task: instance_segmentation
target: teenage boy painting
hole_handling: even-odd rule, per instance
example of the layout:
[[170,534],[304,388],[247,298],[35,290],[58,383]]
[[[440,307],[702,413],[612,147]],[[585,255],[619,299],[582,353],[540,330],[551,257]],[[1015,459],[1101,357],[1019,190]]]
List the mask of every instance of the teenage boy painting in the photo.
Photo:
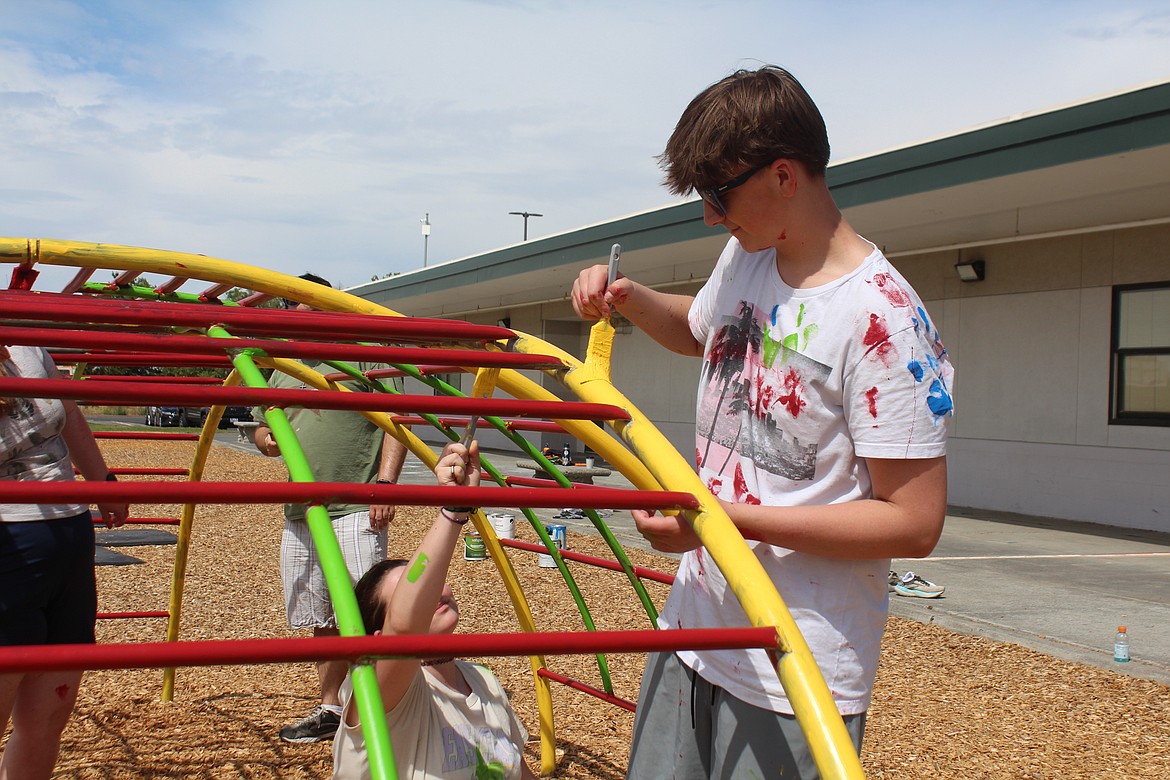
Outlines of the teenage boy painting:
[[[602,265],[583,270],[574,284],[571,303],[580,317],[593,321],[616,310],[668,350],[701,358],[696,419],[696,465],[703,480],[750,543],[807,640],[854,742],[860,748],[888,606],[887,583],[890,559],[929,555],[941,535],[946,503],[946,438],[952,415],[952,370],[936,329],[919,297],[877,247],[856,233],[841,216],[825,180],[830,148],[822,116],[801,84],[782,68],[767,66],[754,71],[740,70],[703,91],[686,108],[660,159],[670,191],[682,195],[696,190],[704,202],[704,220],[732,233],[707,283],[695,297],[660,293],[623,276],[607,287],[607,267]],[[630,778],[816,778],[818,774],[792,709],[764,650],[653,653],[644,673],[628,773]],[[661,627],[712,628],[748,625],[746,616],[685,518],[634,511],[639,530],[658,550],[685,553],[660,621]]]

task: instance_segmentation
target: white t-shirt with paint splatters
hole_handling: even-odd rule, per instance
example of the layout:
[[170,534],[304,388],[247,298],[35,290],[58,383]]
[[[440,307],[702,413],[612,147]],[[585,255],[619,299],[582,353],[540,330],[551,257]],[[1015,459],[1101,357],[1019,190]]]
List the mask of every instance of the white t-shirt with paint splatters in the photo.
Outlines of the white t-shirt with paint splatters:
[[[509,703],[507,696],[498,680],[486,667],[463,661],[455,661],[473,692],[467,696],[447,686],[430,668],[420,667],[402,700],[386,714],[398,777],[402,780],[474,780],[478,764],[498,764],[508,780],[519,780],[522,770],[522,750],[528,735]],[[346,725],[347,716],[354,707],[352,681],[348,676],[341,690],[343,705],[342,724],[334,740],[334,780],[368,780],[371,776],[366,743],[361,727]]]
[[[727,501],[779,506],[816,506],[870,498],[873,490],[864,458],[913,459],[944,456],[951,415],[952,368],[936,331],[919,297],[876,247],[857,270],[822,287],[791,289],[776,271],[774,250],[747,254],[733,237],[688,313],[692,333],[705,347],[696,414],[696,456],[700,476],[715,495]],[[749,541],[805,636],[842,714],[858,714],[868,708],[888,604],[887,587],[888,559],[840,561]],[[660,620],[662,627],[705,628],[747,626],[746,616],[709,555],[702,549],[686,553]],[[771,711],[793,711],[763,650],[680,652],[683,662],[740,699]]]

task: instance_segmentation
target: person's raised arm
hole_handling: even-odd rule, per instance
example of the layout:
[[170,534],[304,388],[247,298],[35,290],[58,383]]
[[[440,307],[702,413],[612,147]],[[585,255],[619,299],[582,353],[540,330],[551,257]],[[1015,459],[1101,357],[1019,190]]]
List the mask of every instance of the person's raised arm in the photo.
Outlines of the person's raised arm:
[[[469,516],[469,512],[458,512],[442,507],[437,511],[435,519],[407,566],[388,575],[381,597],[385,597],[387,585],[391,587],[382,628],[374,633],[387,635],[449,633],[457,621],[458,609],[446,580],[452,556]],[[436,479],[440,486],[478,486],[481,476],[478,443],[472,440],[469,448],[455,442],[447,444],[436,466]],[[389,711],[399,702],[411,683],[420,663],[418,658],[396,658],[377,661],[377,676],[385,707]]]
[[692,296],[663,293],[649,288],[619,274],[617,279],[608,286],[608,265],[596,265],[581,271],[572,288],[571,301],[575,312],[583,319],[593,321],[609,316],[615,310],[665,348],[676,353],[689,356],[702,356],[704,346],[695,339],[688,324],[688,313],[693,300]]

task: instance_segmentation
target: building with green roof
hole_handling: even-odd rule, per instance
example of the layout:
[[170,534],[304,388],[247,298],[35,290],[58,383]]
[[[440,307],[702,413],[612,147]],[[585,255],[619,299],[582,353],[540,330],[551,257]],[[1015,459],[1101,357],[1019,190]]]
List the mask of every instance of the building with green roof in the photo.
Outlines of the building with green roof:
[[[881,247],[923,297],[956,366],[955,417],[949,456],[949,504],[1170,532],[1170,81],[972,128],[968,131],[830,165],[830,186],[847,219],[858,232]],[[355,294],[412,316],[449,317],[490,324],[502,321],[582,356],[589,331],[568,305],[568,290],[581,267],[607,261],[612,243],[622,244],[622,272],[656,289],[691,295],[703,284],[728,238],[725,230],[704,225],[702,202],[695,199],[401,274],[352,289]],[[621,327],[614,346],[613,382],[650,417],[684,454],[693,451],[695,390],[700,361],[670,354],[630,327]],[[559,448],[562,436],[546,439]]]

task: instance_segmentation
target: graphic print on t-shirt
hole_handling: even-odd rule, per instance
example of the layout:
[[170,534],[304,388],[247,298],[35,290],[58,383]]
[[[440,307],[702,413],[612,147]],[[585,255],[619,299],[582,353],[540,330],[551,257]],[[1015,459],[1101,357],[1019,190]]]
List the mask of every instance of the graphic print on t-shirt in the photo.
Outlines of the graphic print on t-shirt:
[[806,340],[815,330],[815,326],[804,326],[804,333],[785,336],[771,332],[771,323],[751,302],[740,301],[736,316],[724,317],[716,331],[704,362],[702,376],[703,390],[697,416],[698,434],[706,441],[704,450],[696,454],[700,462],[721,475],[735,453],[740,453],[751,459],[757,468],[795,481],[812,480],[815,474],[817,445],[815,441],[803,442],[790,431],[790,423],[799,417],[806,405],[809,385],[826,381],[832,369],[796,351],[802,335]]

